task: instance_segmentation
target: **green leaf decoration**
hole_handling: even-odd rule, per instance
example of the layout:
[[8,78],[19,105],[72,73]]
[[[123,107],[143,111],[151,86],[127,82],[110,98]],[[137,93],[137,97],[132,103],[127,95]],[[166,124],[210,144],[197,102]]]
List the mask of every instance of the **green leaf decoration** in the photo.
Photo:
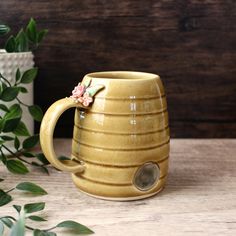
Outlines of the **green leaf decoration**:
[[6,165],[7,169],[11,172],[15,174],[25,174],[29,172],[28,168],[20,161],[18,160],[7,160]]
[[29,40],[34,43],[37,43],[37,36],[36,23],[34,19],[32,18],[31,18],[26,28],[26,32]]
[[41,217],[34,215],[32,215],[28,217],[30,220],[35,221],[42,222],[43,221],[47,221],[47,220]]
[[20,144],[20,142],[17,136],[16,136],[14,140],[14,146],[16,150],[19,150]]
[[8,39],[5,45],[5,50],[10,53],[11,52],[15,52],[16,50],[16,41],[14,36],[12,34]]
[[20,121],[17,126],[14,130],[13,133],[18,136],[30,136],[30,134],[25,124],[21,121]]
[[41,109],[38,105],[33,105],[28,107],[29,112],[33,118],[37,121],[41,121],[43,117],[43,111]]
[[24,209],[26,213],[32,213],[40,211],[44,209],[45,208],[45,204],[44,202],[40,202],[38,203],[32,203],[24,205]]
[[3,217],[2,219],[1,217],[1,220],[5,226],[6,225],[9,229],[10,228],[14,225],[13,224],[12,220],[7,217]]
[[86,89],[86,93],[87,91],[90,95],[92,97],[99,91],[105,87],[106,86],[102,85],[97,84],[97,85],[92,86]]
[[21,73],[19,69],[19,67],[16,72],[15,79],[17,83],[19,81],[21,77]]
[[34,147],[38,144],[39,140],[39,135],[35,135],[33,136],[32,136],[28,138],[23,141],[23,148],[26,149],[30,149]]
[[38,160],[43,164],[46,165],[50,164],[49,161],[48,161],[43,153],[39,153],[35,155]]
[[12,197],[8,194],[2,190],[0,188],[0,206],[6,205],[7,204],[12,201]]
[[10,110],[6,107],[8,106],[3,105],[5,104],[0,104],[0,109],[6,112],[7,112]]
[[13,226],[10,233],[10,236],[24,236],[25,234],[25,217],[21,215],[18,220]]
[[0,236],[3,236],[4,230],[4,225],[0,220]]
[[29,48],[28,39],[23,29],[21,29],[18,33],[15,39],[16,41],[16,51],[19,52],[25,52],[29,51]]
[[74,221],[67,220],[69,221],[64,221],[58,224],[57,227],[61,227],[69,229],[74,233],[79,234],[93,234],[94,232],[87,227]]
[[20,205],[13,205],[14,208],[19,214],[22,208]]
[[38,72],[38,68],[33,68],[28,70],[27,70],[24,72],[20,81],[21,83],[26,84],[33,82],[33,81],[36,77]]
[[83,85],[87,88],[90,84],[92,80],[92,79],[88,77],[84,78],[86,79],[82,79],[84,80],[80,83]]
[[18,89],[20,88],[13,86],[15,87],[8,87],[5,89],[3,91],[1,95],[1,100],[6,101],[4,102],[8,102],[14,100],[18,95],[20,90]]
[[37,195],[44,195],[48,193],[41,187],[33,183],[29,182],[21,182],[23,183],[19,183],[16,187],[16,189],[24,191]]
[[10,27],[6,25],[0,25],[0,36],[2,36],[6,34],[10,31]]

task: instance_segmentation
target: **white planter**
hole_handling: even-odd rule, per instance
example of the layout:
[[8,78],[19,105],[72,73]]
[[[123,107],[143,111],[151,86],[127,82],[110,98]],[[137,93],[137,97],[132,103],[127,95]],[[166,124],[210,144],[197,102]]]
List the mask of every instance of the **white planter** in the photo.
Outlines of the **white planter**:
[[[0,50],[0,71],[3,76],[7,79],[8,79],[11,84],[13,84],[15,80],[15,75],[18,68],[19,68],[21,73],[31,68],[33,68],[34,64],[34,59],[33,61],[34,56],[32,52],[12,53],[8,53],[4,50]],[[33,83],[30,84],[25,85],[23,86],[27,88],[28,92],[28,93],[19,95],[19,99],[23,102],[29,105],[33,105]],[[33,134],[34,130],[34,124],[33,120],[28,111],[27,108],[22,106],[23,112],[23,116],[22,120],[26,125],[30,132]],[[12,104],[12,102],[0,102],[8,106]],[[2,111],[1,111],[0,112],[1,117],[3,113]]]

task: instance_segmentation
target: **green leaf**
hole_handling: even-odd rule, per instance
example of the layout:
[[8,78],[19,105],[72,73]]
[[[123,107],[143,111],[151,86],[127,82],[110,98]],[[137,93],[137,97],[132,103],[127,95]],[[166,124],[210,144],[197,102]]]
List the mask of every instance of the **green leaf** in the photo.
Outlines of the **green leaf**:
[[29,48],[28,39],[23,29],[21,29],[17,35],[15,39],[16,41],[16,51],[19,52],[25,52],[29,51]]
[[32,158],[35,157],[35,154],[28,152],[23,152],[22,155],[28,158]]
[[42,30],[37,34],[37,43],[39,44],[44,38],[48,32],[48,30],[46,29]]
[[21,182],[23,183],[19,183],[16,187],[16,189],[24,191],[38,195],[44,195],[48,193],[41,187],[33,183],[29,182]]
[[2,190],[0,188],[0,206],[6,205],[7,204],[12,201],[12,197],[8,194]]
[[21,93],[28,93],[28,90],[24,87],[18,87]]
[[24,72],[21,79],[21,83],[27,84],[32,82],[36,77],[38,72],[38,68],[34,68],[30,69]]
[[90,84],[92,80],[92,79],[88,77],[84,78],[86,79],[82,79],[84,80],[80,83],[83,85],[87,88]]
[[22,216],[21,214],[18,220],[13,226],[10,233],[10,236],[24,236],[25,234],[25,219],[24,215]]
[[90,95],[92,97],[99,91],[105,87],[106,86],[97,84],[95,85],[90,87],[86,89],[86,93],[87,91]]
[[18,160],[7,160],[6,165],[7,169],[11,172],[15,174],[25,174],[29,172],[28,168],[20,161]]
[[1,220],[4,224],[5,225],[9,228],[10,228],[14,225],[13,224],[12,220],[6,217],[2,217],[4,218],[1,218]]
[[24,205],[24,209],[26,213],[32,213],[40,211],[44,209],[45,208],[45,204],[44,202],[40,202],[38,203],[32,203]]
[[5,104],[0,104],[0,109],[6,112],[7,112],[10,110],[6,107],[8,106],[3,105]]
[[26,30],[27,36],[30,41],[34,43],[37,43],[37,36],[36,23],[34,19],[32,18],[31,18],[26,28]]
[[30,220],[42,222],[43,221],[47,221],[47,220],[41,217],[34,215],[32,215],[28,217]]
[[5,114],[3,118],[4,120],[4,125],[3,132],[12,132],[18,125],[20,121],[22,113],[22,110],[19,104],[14,104],[9,108],[9,112]]
[[4,136],[0,136],[1,139],[5,141],[10,141],[14,140],[14,138],[10,136],[2,135]]
[[16,48],[16,41],[13,35],[11,35],[8,39],[5,45],[5,50],[8,52],[15,52]]
[[19,214],[22,208],[20,205],[13,205],[14,208]]
[[8,33],[10,30],[9,26],[5,25],[0,25],[0,36],[2,36]]
[[17,83],[19,81],[21,77],[21,73],[18,67],[16,72],[15,79]]
[[59,156],[58,159],[62,161],[66,160],[70,160],[72,159],[68,157],[61,155],[63,156]]
[[4,232],[4,225],[0,220],[0,236],[2,236]]
[[16,136],[14,140],[14,146],[16,150],[18,150],[20,146],[20,142],[17,136]]
[[28,107],[29,112],[33,118],[37,121],[41,121],[43,117],[43,113],[41,109],[38,105],[33,105]]
[[3,152],[1,152],[0,158],[0,162],[1,160],[5,166],[6,164],[7,159]]
[[69,229],[74,233],[81,234],[93,234],[94,232],[87,227],[74,221],[67,220],[69,221],[64,221],[58,224],[57,227],[61,227]]
[[34,233],[33,236],[57,236],[57,234],[53,232],[49,232],[40,230],[38,229],[36,229],[32,232]]
[[8,87],[5,89],[3,91],[1,95],[1,100],[5,101],[6,102],[12,101],[13,100],[18,96],[19,92],[20,91],[18,87],[12,86],[14,87]]
[[14,130],[13,133],[18,136],[30,136],[30,134],[25,124],[21,121],[20,121],[17,126]]
[[39,140],[39,135],[35,135],[33,136],[32,136],[28,138],[23,141],[23,147],[24,149],[28,149],[32,148],[38,144]]
[[35,155],[38,160],[43,164],[46,165],[50,164],[49,161],[48,161],[43,153],[39,153]]

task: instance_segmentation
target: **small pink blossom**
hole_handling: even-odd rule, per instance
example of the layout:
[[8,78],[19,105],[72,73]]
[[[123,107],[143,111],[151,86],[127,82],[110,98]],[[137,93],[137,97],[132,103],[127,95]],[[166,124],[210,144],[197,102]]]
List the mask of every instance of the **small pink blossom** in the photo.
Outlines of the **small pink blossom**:
[[93,99],[88,92],[85,92],[82,98],[83,98],[83,103],[82,104],[87,107],[87,105],[88,107],[90,103],[93,102]]
[[86,88],[83,84],[82,86],[80,83],[75,87],[74,86],[74,90],[72,92],[72,96],[71,97],[76,99],[80,98],[83,94]]

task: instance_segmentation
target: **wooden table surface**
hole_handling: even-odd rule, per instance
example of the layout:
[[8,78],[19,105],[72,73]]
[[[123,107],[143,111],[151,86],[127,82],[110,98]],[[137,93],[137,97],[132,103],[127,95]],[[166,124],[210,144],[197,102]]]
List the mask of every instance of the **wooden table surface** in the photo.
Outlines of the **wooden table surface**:
[[[29,202],[33,202],[46,201],[46,209],[42,215],[48,217],[48,222],[39,224],[46,229],[61,221],[68,219],[75,220],[91,228],[97,236],[137,236],[142,235],[146,236],[197,235],[229,235],[231,236],[236,235],[236,140],[222,139],[211,140],[207,139],[198,140],[194,139],[172,139],[171,144],[170,167],[168,181],[165,189],[157,195],[148,199],[130,202],[115,202],[102,200],[90,197],[78,191],[71,181],[69,174],[50,169],[50,176],[43,174],[35,169],[29,174],[24,176],[14,175],[10,174],[1,167],[0,177],[7,179],[1,183],[1,188],[8,189],[21,181],[31,181],[39,184],[47,190],[49,195],[33,198],[17,192],[13,192],[14,200],[12,203],[0,208],[0,215],[16,214],[10,205],[14,204],[18,204],[22,205]],[[63,139],[55,141],[58,154],[64,154],[69,155],[70,151],[70,140]],[[59,235],[67,235],[61,231],[57,231]]]

